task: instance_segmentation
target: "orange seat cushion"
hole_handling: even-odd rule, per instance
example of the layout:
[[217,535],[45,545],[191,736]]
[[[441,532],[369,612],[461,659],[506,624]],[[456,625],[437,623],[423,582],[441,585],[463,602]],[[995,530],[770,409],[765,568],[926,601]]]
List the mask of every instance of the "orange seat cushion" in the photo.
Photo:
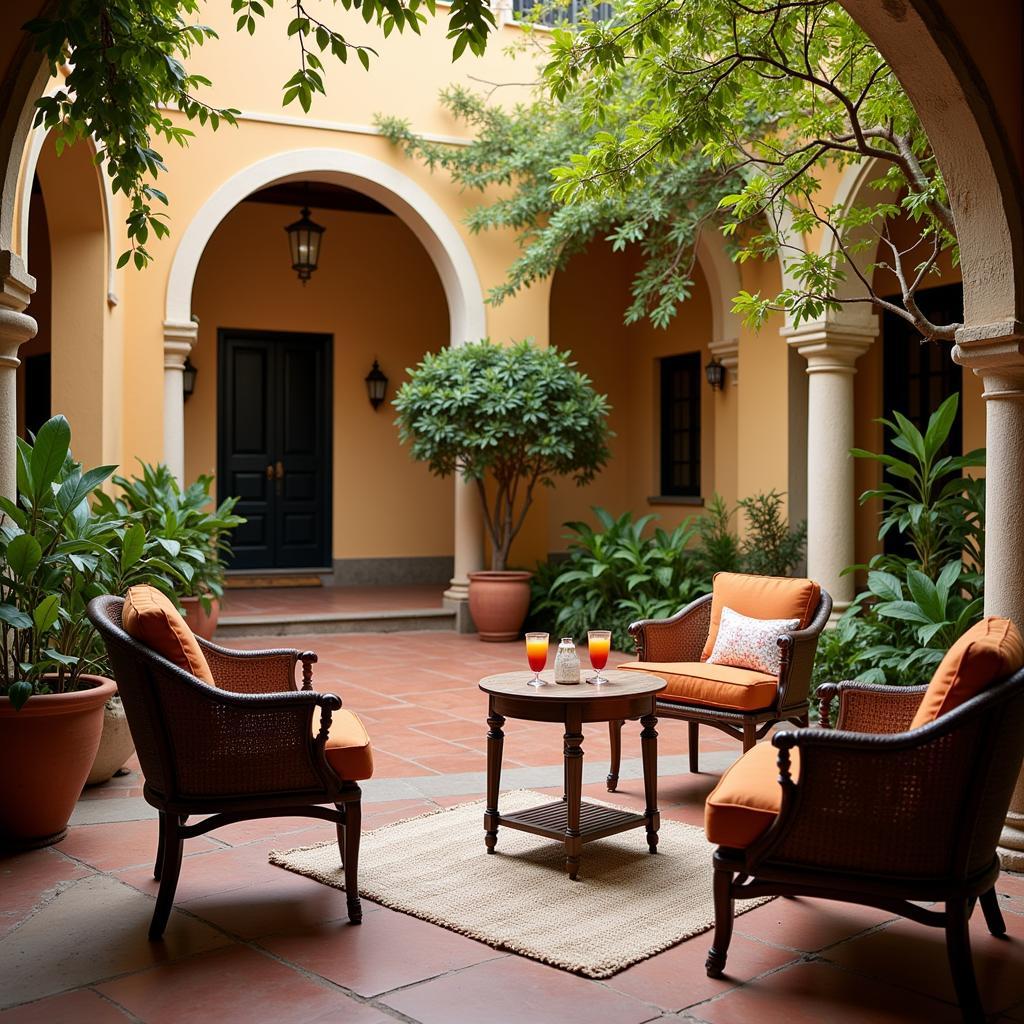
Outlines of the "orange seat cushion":
[[[356,781],[368,779],[373,775],[373,758],[371,742],[363,723],[357,715],[345,709],[332,713],[331,725],[325,748],[325,757],[332,770],[343,780]],[[314,716],[314,735],[319,730],[319,714]]]
[[980,693],[989,686],[1006,678],[1024,666],[1024,642],[1014,624],[1006,618],[990,616],[970,628],[951,646],[935,671],[911,724],[912,729],[929,723]]
[[775,702],[778,690],[778,677],[761,672],[724,665],[700,662],[658,663],[637,661],[622,664],[617,668],[646,672],[661,677],[666,683],[666,689],[658,694],[658,699],[683,704],[694,704],[745,711],[753,711],[771,707]]
[[727,607],[745,616],[761,619],[799,619],[799,628],[806,628],[812,619],[819,603],[821,590],[820,585],[806,578],[773,577],[721,572],[714,575],[709,632],[700,660],[705,662],[712,652],[719,630],[723,608]]
[[[741,849],[750,845],[767,831],[781,811],[782,789],[778,782],[778,750],[768,742],[755,745],[727,770],[707,799],[705,806],[705,831],[708,840],[717,845]],[[798,781],[800,767],[799,750],[794,748],[791,752],[791,776]]]
[[162,656],[180,668],[212,686],[215,682],[205,656],[194,635],[172,603],[163,593],[148,585],[139,585],[129,588],[122,609],[122,625],[128,635]]

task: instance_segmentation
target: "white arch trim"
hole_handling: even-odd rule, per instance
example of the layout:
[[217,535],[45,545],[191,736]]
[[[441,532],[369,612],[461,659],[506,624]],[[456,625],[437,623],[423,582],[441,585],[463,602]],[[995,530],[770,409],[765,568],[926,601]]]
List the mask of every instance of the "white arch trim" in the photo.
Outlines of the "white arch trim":
[[741,280],[738,266],[728,254],[723,236],[717,228],[709,227],[700,233],[697,246],[697,258],[708,285],[712,317],[712,338],[708,346],[712,354],[726,366],[735,384],[738,379],[738,358],[741,321],[739,315],[733,312],[733,299],[741,291]]
[[[44,143],[49,133],[40,125],[31,130],[22,165],[18,186],[17,250],[27,267],[29,263],[29,228],[32,185]],[[97,168],[103,212],[107,270],[107,300],[110,305],[118,304],[118,297],[113,288],[116,273],[114,244],[117,229],[113,210],[114,202],[109,178]],[[93,137],[88,137],[84,142],[94,156],[97,150]],[[56,91],[57,86],[55,82],[47,92]]]
[[366,194],[390,209],[410,227],[429,254],[439,274],[449,307],[450,343],[457,346],[486,336],[486,322],[483,295],[476,269],[464,241],[440,206],[415,182],[395,168],[379,160],[346,150],[317,148],[282,152],[254,163],[223,183],[209,198],[191,220],[176,249],[168,279],[165,312],[166,325],[191,325],[193,286],[201,257],[215,230],[232,209],[254,191],[277,182],[310,178],[344,185]]

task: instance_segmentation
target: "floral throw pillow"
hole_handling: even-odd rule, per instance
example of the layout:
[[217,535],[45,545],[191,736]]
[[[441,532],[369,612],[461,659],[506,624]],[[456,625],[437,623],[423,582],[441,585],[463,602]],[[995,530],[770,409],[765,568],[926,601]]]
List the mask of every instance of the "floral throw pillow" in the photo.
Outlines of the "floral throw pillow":
[[776,641],[780,634],[794,630],[799,626],[800,619],[759,619],[745,616],[725,606],[722,611],[721,623],[712,652],[707,660],[711,663],[761,671],[775,676],[780,672],[781,652]]

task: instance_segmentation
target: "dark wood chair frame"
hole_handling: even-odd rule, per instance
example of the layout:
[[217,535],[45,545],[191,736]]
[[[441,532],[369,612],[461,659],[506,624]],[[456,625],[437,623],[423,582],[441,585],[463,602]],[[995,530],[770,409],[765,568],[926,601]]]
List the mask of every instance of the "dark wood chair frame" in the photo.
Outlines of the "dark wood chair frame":
[[[718,848],[713,855],[716,926],[705,969],[711,978],[723,975],[733,927],[734,901],[770,895],[815,897],[877,907],[923,924],[945,929],[948,959],[963,1018],[972,1024],[985,1020],[971,955],[968,922],[978,901],[991,935],[1004,936],[1006,931],[994,888],[1001,867],[995,849],[1024,757],[1024,669],[926,726],[907,731],[926,687],[891,687],[852,682],[820,686],[823,724],[829,722],[832,699],[839,697],[837,725],[778,732],[770,740],[777,749],[782,810],[769,830],[747,849]],[[799,780],[791,775],[792,750],[799,750]],[[943,903],[943,910],[923,908],[918,903]]]
[[[689,772],[699,773],[699,729],[701,725],[711,726],[740,741],[745,753],[776,724],[785,721],[800,726],[808,725],[810,680],[819,636],[827,623],[832,610],[832,598],[822,589],[819,602],[811,621],[805,628],[781,634],[778,639],[781,655],[776,699],[770,707],[748,712],[695,704],[685,704],[662,697],[657,700],[656,713],[660,720],[675,719],[688,722]],[[668,619],[635,621],[627,629],[635,642],[637,660],[655,662],[698,662],[709,634],[712,598],[710,594],[697,599]],[[621,721],[609,723],[611,762],[607,782],[608,791],[613,791],[617,788],[621,758]]]
[[[89,602],[88,616],[104,639],[145,780],[143,796],[159,813],[159,839],[153,877],[161,882],[148,937],[160,940],[168,921],[181,868],[184,841],[239,821],[278,816],[298,816],[322,819],[336,824],[338,847],[344,868],[347,908],[350,921],[357,925],[363,916],[358,891],[358,860],[361,824],[361,789],[355,781],[339,779],[324,758],[333,713],[343,706],[340,696],[312,691],[312,667],[317,655],[292,649],[235,651],[198,638],[217,685],[206,684],[130,637],[121,626],[122,597],[104,596]],[[302,662],[302,690],[297,689],[295,675],[297,663]],[[320,717],[316,734],[313,724],[316,711]],[[203,816],[189,825],[190,816]]]

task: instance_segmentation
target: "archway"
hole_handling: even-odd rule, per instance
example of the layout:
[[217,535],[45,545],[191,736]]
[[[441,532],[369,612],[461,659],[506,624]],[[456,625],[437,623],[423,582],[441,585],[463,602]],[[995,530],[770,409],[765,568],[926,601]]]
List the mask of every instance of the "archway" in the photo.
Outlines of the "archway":
[[[200,332],[192,319],[195,285],[200,262],[215,232],[246,198],[262,190],[298,182],[313,181],[350,190],[368,197],[395,215],[425,252],[438,277],[448,309],[448,328],[445,342],[456,345],[485,336],[486,328],[482,292],[474,265],[460,236],[438,205],[411,180],[387,164],[359,154],[339,150],[313,149],[278,154],[252,165],[228,180],[207,200],[189,224],[176,250],[169,276],[165,312],[165,459],[179,475],[185,468],[185,430],[180,371]],[[462,603],[468,584],[466,574],[481,565],[482,534],[475,494],[458,480],[455,484],[455,520],[454,573],[446,597]],[[274,244],[280,248],[282,262],[285,254],[283,234]]]

